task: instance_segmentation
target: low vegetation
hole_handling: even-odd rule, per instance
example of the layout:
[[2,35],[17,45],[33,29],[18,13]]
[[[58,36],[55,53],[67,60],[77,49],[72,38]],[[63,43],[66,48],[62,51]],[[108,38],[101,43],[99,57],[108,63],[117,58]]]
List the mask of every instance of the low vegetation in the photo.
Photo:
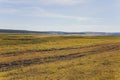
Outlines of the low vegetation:
[[67,36],[59,35],[53,35],[23,34],[0,34],[0,80],[120,80],[120,67],[119,69],[120,63],[120,37],[106,36],[77,36],[65,35]]

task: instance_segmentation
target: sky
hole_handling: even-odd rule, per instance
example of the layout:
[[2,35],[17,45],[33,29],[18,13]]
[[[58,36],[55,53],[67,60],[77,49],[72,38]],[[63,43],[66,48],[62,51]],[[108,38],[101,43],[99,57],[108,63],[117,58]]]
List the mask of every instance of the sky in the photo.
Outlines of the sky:
[[57,31],[76,32],[92,31],[97,32],[120,32],[120,0],[0,0],[0,29],[16,29],[23,30],[42,31]]

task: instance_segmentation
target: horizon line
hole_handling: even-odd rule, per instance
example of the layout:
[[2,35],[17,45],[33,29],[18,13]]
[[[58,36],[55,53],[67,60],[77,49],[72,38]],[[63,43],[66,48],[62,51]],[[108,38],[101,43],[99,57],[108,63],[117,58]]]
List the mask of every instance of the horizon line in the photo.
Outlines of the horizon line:
[[120,31],[118,32],[106,31],[72,31],[74,32],[70,31],[65,31],[59,30],[61,31],[57,30],[34,30],[22,29],[13,29],[7,28],[9,29],[2,29],[4,28],[0,29],[1,30],[13,30],[24,31],[28,31],[41,32],[63,32],[70,33],[74,33],[87,32],[94,32],[98,33],[96,32],[101,33],[120,33]]

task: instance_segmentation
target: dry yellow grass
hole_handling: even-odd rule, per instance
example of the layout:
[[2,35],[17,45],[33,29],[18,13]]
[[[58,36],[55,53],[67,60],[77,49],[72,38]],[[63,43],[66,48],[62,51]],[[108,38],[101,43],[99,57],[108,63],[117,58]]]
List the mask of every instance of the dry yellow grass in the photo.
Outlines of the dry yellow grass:
[[45,35],[20,35],[13,34],[15,35],[5,34],[1,34],[0,37],[1,37],[0,42],[0,80],[120,80],[120,67],[119,69],[120,63],[120,37],[111,37],[107,36],[103,37],[92,37],[88,36],[84,37],[78,36],[73,36]]

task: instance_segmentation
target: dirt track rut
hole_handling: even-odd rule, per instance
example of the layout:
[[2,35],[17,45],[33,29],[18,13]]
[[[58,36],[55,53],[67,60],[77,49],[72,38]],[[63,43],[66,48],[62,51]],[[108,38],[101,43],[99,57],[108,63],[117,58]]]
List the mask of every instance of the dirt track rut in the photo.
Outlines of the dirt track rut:
[[42,58],[37,58],[22,60],[18,60],[7,63],[0,63],[0,71],[7,71],[13,69],[17,68],[15,67],[24,66],[28,66],[34,64],[41,64],[48,63],[52,62],[65,60],[69,60],[73,59],[78,58],[89,55],[96,54],[104,52],[115,51],[116,50],[120,50],[120,44],[114,43],[116,44],[109,44],[94,46],[93,49],[90,50],[90,51],[83,53],[75,53],[64,55],[50,57]]

